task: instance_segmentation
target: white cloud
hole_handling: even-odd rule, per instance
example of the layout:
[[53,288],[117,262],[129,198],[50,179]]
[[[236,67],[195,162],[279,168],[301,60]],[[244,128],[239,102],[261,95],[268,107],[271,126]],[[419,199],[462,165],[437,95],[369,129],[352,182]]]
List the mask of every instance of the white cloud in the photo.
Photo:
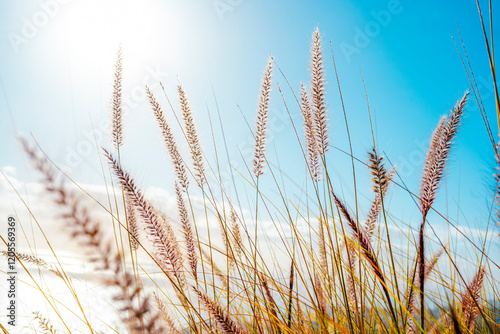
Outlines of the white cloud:
[[[0,178],[0,212],[17,214],[19,222],[18,243],[20,251],[38,256],[49,263],[57,263],[44,238],[45,235],[65,270],[75,281],[75,286],[83,295],[82,302],[87,303],[93,314],[106,315],[103,319],[117,319],[110,304],[110,292],[100,284],[78,243],[72,240],[65,229],[65,222],[60,218],[61,208],[54,204],[52,196],[47,194],[42,183],[34,182],[23,182],[17,178],[15,169],[8,167],[1,168],[7,178]],[[445,255],[437,265],[443,279],[452,278],[454,265],[464,274],[464,279],[468,281],[474,274],[481,254],[471,246],[465,235],[479,245],[486,240],[486,244],[491,246],[486,253],[492,256],[498,252],[498,242],[493,233],[477,228],[461,227],[457,230],[441,224],[426,228],[428,240],[427,254],[432,255],[439,247],[434,232],[443,242],[450,241],[453,263]],[[283,276],[290,267],[290,256],[282,240],[289,242],[292,230],[289,222],[276,218],[259,220],[259,244],[263,257],[273,273]],[[92,213],[100,222],[112,241],[113,220],[103,207],[116,213],[114,194],[116,194],[118,203],[121,203],[121,190],[113,188],[109,185],[81,184],[77,186],[67,182],[69,188],[80,193],[82,199]],[[212,244],[222,251],[220,224],[212,212],[205,213],[204,198],[193,194],[190,198],[193,212],[203,242],[208,242],[207,232],[210,227]],[[408,226],[400,227],[390,224],[389,229],[397,266],[406,272],[408,265],[408,259],[412,260],[416,255],[416,248],[412,243],[408,244]],[[145,190],[146,197],[159,209],[168,214],[177,231],[181,229],[178,223],[177,202],[174,192],[157,187],[151,187]],[[43,280],[43,290],[59,296],[62,302],[68,305],[74,303],[67,289],[56,276]],[[315,229],[319,223],[313,215],[307,222],[304,218],[297,217],[297,228],[305,240],[318,238],[309,228]],[[379,255],[385,265],[389,263],[387,250],[386,235],[383,224],[381,227],[378,248],[382,251]],[[242,213],[250,238],[253,238],[255,222],[250,211],[237,209],[238,214]],[[34,288],[28,276],[22,275],[28,286],[20,282],[21,298]],[[26,303],[22,308],[27,314],[34,310],[30,305],[41,305],[45,303],[43,295],[37,294],[36,303]],[[148,272],[158,271],[142,253],[141,264]],[[217,208],[229,208],[228,203],[216,201]],[[487,283],[490,290],[494,285],[498,288],[499,282],[494,280]],[[499,276],[499,269],[492,265],[491,274]],[[119,215],[123,219],[122,204],[118,204],[120,208]],[[437,289],[442,289],[439,285],[429,283]],[[151,282],[146,279],[146,286],[151,286]],[[413,230],[411,240],[416,240]],[[407,279],[400,274],[402,282]],[[93,197],[87,196],[80,188]],[[0,230],[3,236],[6,230]],[[246,238],[243,228],[242,235]],[[221,257],[216,255],[216,260]]]
[[16,168],[13,166],[5,166],[1,168],[1,171],[6,174],[11,176],[15,176],[16,174]]

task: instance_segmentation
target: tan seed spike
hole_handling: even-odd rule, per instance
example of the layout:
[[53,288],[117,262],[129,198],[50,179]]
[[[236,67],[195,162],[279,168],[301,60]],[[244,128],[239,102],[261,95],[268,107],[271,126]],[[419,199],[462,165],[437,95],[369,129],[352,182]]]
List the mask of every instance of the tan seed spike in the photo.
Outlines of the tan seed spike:
[[[457,103],[446,120],[441,119],[436,130],[433,135],[425,164],[421,182],[420,197],[420,207],[422,214],[422,222],[419,231],[418,255],[420,302],[420,313],[424,314],[425,284],[424,278],[425,276],[425,236],[424,232],[427,215],[435,200],[438,187],[443,176],[445,167],[447,163],[451,145],[456,134],[468,99],[469,92],[467,91]],[[421,326],[424,327],[423,316],[421,319]]]
[[426,214],[432,205],[435,199],[438,186],[442,177],[449,153],[452,142],[457,132],[464,110],[468,97],[469,92],[466,92],[460,101],[456,105],[450,114],[446,121],[441,120],[436,130],[433,135],[424,168],[424,172],[422,177],[420,203],[422,212]]
[[215,302],[211,300],[205,293],[193,286],[193,290],[197,293],[198,297],[201,302],[206,308],[208,312],[212,317],[214,319],[217,326],[222,333],[231,334],[242,334],[246,333],[240,325],[219,305]]
[[114,77],[113,83],[112,104],[112,115],[111,119],[112,125],[112,142],[113,146],[117,149],[122,145],[123,141],[123,136],[122,113],[123,113],[122,106],[122,49],[120,45],[117,54],[117,60],[116,58]]
[[181,85],[179,85],[178,90],[182,115],[184,121],[187,140],[189,147],[192,159],[195,172],[195,177],[197,182],[200,186],[204,183],[205,179],[205,172],[203,162],[203,155],[199,141],[198,134],[194,122],[190,106],[185,91]]
[[312,105],[315,116],[316,124],[316,131],[319,155],[323,156],[328,149],[329,140],[328,136],[327,113],[325,98],[325,72],[324,68],[320,33],[317,27],[313,34],[313,40],[311,48],[311,58],[310,62],[311,80],[310,84],[311,88]]
[[312,112],[311,106],[308,95],[307,91],[304,85],[301,82],[301,109],[303,116],[304,122],[304,126],[305,140],[308,156],[308,166],[312,177],[315,182],[318,182],[321,178],[321,167],[319,159],[318,145],[316,141],[317,136],[316,129],[317,122],[316,118],[316,114]]
[[148,87],[146,87],[146,92],[148,97],[159,127],[161,131],[165,144],[170,155],[179,183],[185,191],[188,186],[189,182],[187,178],[187,172],[182,158],[180,154],[175,140],[171,129],[166,119],[163,111],[159,103],[154,96]]
[[128,225],[128,229],[130,234],[130,243],[133,250],[137,250],[139,247],[139,235],[137,223],[137,218],[135,210],[131,202],[131,200],[126,199],[126,212]]
[[253,169],[254,174],[257,178],[264,173],[265,151],[266,135],[268,119],[269,104],[271,87],[272,69],[272,63],[273,59],[270,55],[264,75],[261,88],[259,100],[259,107],[257,115],[254,150]]
[[388,187],[394,175],[395,171],[394,169],[387,171],[385,168],[385,164],[383,161],[383,157],[379,157],[375,147],[373,147],[371,152],[368,152],[369,156],[369,168],[372,175],[373,187],[375,196],[366,219],[365,230],[367,239],[371,242],[376,229],[376,225],[378,217],[382,209],[382,203],[388,189]]
[[192,225],[190,220],[184,199],[182,196],[182,192],[179,187],[177,183],[176,183],[175,187],[180,220],[182,228],[185,238],[187,249],[187,256],[192,274],[196,279],[197,273],[197,267],[198,259],[196,251],[196,247]]
[[235,245],[236,253],[240,258],[243,254],[243,240],[241,236],[240,225],[238,221],[238,217],[233,207],[231,209],[230,219],[231,221],[231,227],[234,239]]
[[169,331],[169,333],[176,334],[180,334],[180,331],[178,330],[176,325],[171,315],[165,302],[154,292],[153,291],[153,295],[156,303],[160,312],[159,312],[161,317],[164,321]]
[[145,197],[142,192],[136,185],[134,180],[127,172],[123,170],[119,162],[107,151],[103,149],[104,153],[108,160],[108,162],[124,191],[134,208],[141,217],[149,237],[155,248],[155,254],[159,263],[166,269],[172,272],[177,279],[179,284],[184,285],[186,280],[182,274],[182,259],[179,257],[175,247],[161,223],[156,211],[150,203]]
[[463,296],[462,303],[462,310],[463,320],[464,324],[469,331],[473,332],[475,325],[477,314],[479,313],[478,306],[482,304],[480,302],[481,292],[483,285],[485,271],[484,267],[480,267],[477,273],[469,285]]

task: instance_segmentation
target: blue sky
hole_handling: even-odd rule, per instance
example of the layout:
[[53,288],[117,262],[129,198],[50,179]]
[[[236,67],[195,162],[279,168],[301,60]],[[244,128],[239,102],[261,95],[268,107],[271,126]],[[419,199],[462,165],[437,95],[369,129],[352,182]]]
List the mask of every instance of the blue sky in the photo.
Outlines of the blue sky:
[[[399,168],[403,182],[417,193],[423,160],[429,138],[441,115],[446,114],[469,86],[467,78],[452,38],[460,27],[493,129],[497,133],[491,77],[475,1],[287,1],[211,0],[186,2],[158,0],[132,1],[41,0],[29,2],[0,1],[0,137],[2,152],[1,166],[13,166],[19,180],[36,178],[15,140],[14,134],[33,135],[49,156],[79,182],[93,184],[103,182],[92,133],[97,137],[98,145],[109,147],[108,134],[101,124],[109,119],[112,74],[116,51],[121,40],[124,51],[124,89],[126,100],[124,163],[143,185],[172,189],[173,179],[169,161],[143,93],[143,87],[146,82],[169,110],[157,81],[162,81],[171,100],[177,107],[176,86],[180,81],[188,93],[208,159],[215,162],[208,113],[212,116],[219,153],[223,147],[214,98],[215,91],[231,159],[246,174],[240,154],[249,162],[251,138],[245,117],[253,128],[261,76],[270,53],[297,92],[301,81],[308,82],[309,49],[313,30],[318,26],[323,36],[332,149],[327,155],[334,179],[348,200],[352,198],[350,158],[334,148],[348,150],[347,134],[330,53],[331,40],[341,83],[355,157],[364,160],[372,144],[365,97],[360,72],[364,76],[379,147]],[[441,208],[457,218],[458,202],[471,226],[485,225],[492,186],[493,154],[477,107],[472,99],[451,156],[446,186],[439,194]],[[281,166],[291,180],[303,179],[305,170],[299,147],[276,85],[280,83],[293,118],[301,130],[300,113],[282,75],[275,67],[270,117],[274,126],[268,148],[270,162]],[[356,164],[359,186],[369,196],[369,175],[362,165]],[[405,217],[408,200],[403,192],[394,194],[399,213]],[[290,182],[290,192],[300,192],[301,183],[296,187]],[[227,167],[225,152],[220,161]]]

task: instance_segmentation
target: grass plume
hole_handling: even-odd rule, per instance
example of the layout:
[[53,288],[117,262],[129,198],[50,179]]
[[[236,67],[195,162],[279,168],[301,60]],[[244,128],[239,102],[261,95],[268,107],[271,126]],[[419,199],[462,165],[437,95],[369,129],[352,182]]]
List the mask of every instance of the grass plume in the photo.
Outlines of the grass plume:
[[270,56],[263,76],[260,94],[255,133],[254,136],[255,138],[253,164],[253,171],[256,178],[258,178],[264,173],[265,153],[266,136],[268,120],[269,104],[271,87],[272,71],[272,66],[273,58]]
[[159,103],[149,88],[150,87],[146,87],[146,92],[155,117],[161,132],[163,139],[171,158],[177,177],[178,181],[180,185],[183,189],[187,189],[189,182],[187,178],[187,171],[183,160],[180,154],[172,131],[170,126],[167,121],[163,111]]
[[203,155],[199,141],[198,135],[186,93],[183,87],[179,84],[178,89],[179,97],[183,120],[184,120],[185,130],[187,141],[191,154],[191,156],[195,172],[195,178],[197,182],[201,187],[205,180],[205,171],[203,163]]
[[468,90],[457,103],[446,120],[441,119],[432,137],[430,146],[424,166],[424,170],[421,182],[420,199],[420,209],[422,213],[422,221],[419,232],[418,255],[419,278],[421,325],[422,329],[424,326],[424,297],[425,285],[424,281],[425,275],[425,246],[424,231],[427,215],[431,207],[435,200],[438,187],[443,175],[445,167],[447,163],[452,142],[456,134],[463,115],[469,93]]
[[123,112],[122,103],[122,74],[123,70],[122,63],[122,49],[120,45],[117,54],[113,83],[112,106],[112,114],[111,118],[112,128],[112,142],[113,146],[117,149],[123,144],[123,124],[122,116]]
[[314,119],[316,123],[316,140],[318,147],[318,152],[322,157],[329,148],[328,120],[327,113],[327,109],[325,99],[325,73],[323,61],[323,50],[321,44],[321,38],[318,27],[313,34],[313,39],[311,47],[311,58],[310,62],[311,80],[310,84],[311,90],[312,109],[314,114]]

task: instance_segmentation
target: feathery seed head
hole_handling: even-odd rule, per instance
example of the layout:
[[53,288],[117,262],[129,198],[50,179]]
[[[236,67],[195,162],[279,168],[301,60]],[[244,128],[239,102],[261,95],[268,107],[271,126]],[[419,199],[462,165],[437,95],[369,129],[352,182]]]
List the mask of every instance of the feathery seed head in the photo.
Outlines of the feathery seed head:
[[240,226],[238,222],[238,217],[233,207],[232,206],[230,217],[232,229],[232,233],[234,238],[235,244],[236,253],[241,257],[243,253],[243,241],[241,235]]
[[389,184],[393,177],[395,171],[394,168],[388,171],[385,168],[385,164],[383,161],[383,157],[378,157],[375,147],[373,147],[372,152],[368,152],[369,156],[369,168],[372,175],[373,188],[375,196],[370,208],[365,224],[365,231],[367,239],[371,242],[376,229],[376,223],[379,215],[382,209],[383,200],[387,192]]
[[463,322],[470,332],[473,332],[478,312],[479,312],[478,305],[482,305],[480,303],[481,292],[483,288],[483,284],[485,273],[485,269],[482,265],[470,283],[467,288],[463,295],[462,302],[462,316]]
[[236,322],[225,312],[223,308],[209,298],[205,293],[193,286],[193,290],[197,293],[198,297],[201,302],[206,308],[209,313],[213,318],[219,330],[226,334],[241,334],[245,333],[241,326]]
[[305,141],[308,155],[307,158],[308,166],[312,177],[315,182],[318,182],[321,178],[321,167],[319,159],[319,155],[317,139],[317,123],[316,114],[312,112],[311,106],[308,95],[307,91],[304,85],[301,82],[301,110],[303,115],[304,125]]
[[155,210],[151,204],[147,201],[142,192],[136,185],[134,180],[127,172],[123,170],[120,164],[107,150],[103,148],[104,153],[107,159],[109,164],[118,180],[131,204],[141,217],[141,221],[145,224],[145,228],[152,243],[155,249],[155,254],[159,263],[161,263],[167,270],[171,270],[182,286],[185,282],[185,278],[181,275],[182,265],[182,260],[178,255],[176,248],[163,227]]
[[164,321],[170,333],[176,334],[180,334],[180,332],[177,328],[174,321],[171,316],[167,306],[165,302],[161,299],[159,297],[154,291],[153,294],[156,303],[160,312],[160,316]]
[[436,193],[446,165],[451,145],[459,126],[468,97],[468,90],[461,99],[457,103],[446,120],[441,119],[436,130],[433,135],[430,146],[424,166],[423,177],[422,175],[421,186],[420,206],[423,214],[425,216],[434,202],[435,201]]
[[180,154],[170,126],[167,121],[163,111],[159,103],[154,96],[150,89],[146,85],[146,92],[151,106],[159,127],[166,146],[172,161],[178,180],[183,189],[187,189],[189,182],[187,178],[187,173],[185,165],[183,160]]
[[375,193],[379,193],[382,189],[386,188],[388,180],[387,179],[387,172],[385,168],[385,164],[383,161],[383,156],[379,156],[376,151],[375,147],[372,147],[372,151],[368,152],[369,156],[369,168],[372,175],[372,180],[374,184],[373,190],[374,188]]
[[122,116],[123,112],[122,107],[122,50],[120,45],[118,50],[115,68],[113,84],[112,103],[112,142],[113,146],[117,149],[122,145],[123,141],[123,133]]
[[195,172],[195,177],[198,184],[200,187],[205,181],[205,172],[202,157],[203,156],[201,148],[199,141],[198,134],[194,122],[191,110],[185,91],[182,86],[183,85],[178,85],[178,90],[182,115],[184,122],[185,128],[185,132],[192,159]]
[[264,173],[263,169],[265,160],[265,148],[268,117],[272,72],[272,63],[273,59],[270,55],[268,62],[263,78],[259,99],[259,109],[258,109],[256,125],[254,150],[253,167],[253,171],[256,178],[257,178]]
[[315,115],[316,127],[316,140],[318,144],[318,148],[319,154],[323,157],[326,151],[328,151],[329,137],[328,139],[327,111],[325,99],[325,73],[323,61],[323,50],[321,44],[321,39],[319,31],[317,27],[313,34],[313,39],[311,49],[311,58],[310,62],[311,80],[310,85],[313,111]]
[[187,249],[187,256],[192,274],[195,278],[197,274],[197,263],[198,259],[196,251],[196,246],[194,238],[193,228],[191,223],[184,199],[183,198],[183,193],[176,182],[175,187],[178,207],[181,225],[185,238]]
[[139,247],[139,232],[137,224],[137,218],[135,210],[131,202],[131,200],[125,199],[126,205],[126,212],[127,218],[128,228],[130,235],[130,243],[133,250],[137,250]]

